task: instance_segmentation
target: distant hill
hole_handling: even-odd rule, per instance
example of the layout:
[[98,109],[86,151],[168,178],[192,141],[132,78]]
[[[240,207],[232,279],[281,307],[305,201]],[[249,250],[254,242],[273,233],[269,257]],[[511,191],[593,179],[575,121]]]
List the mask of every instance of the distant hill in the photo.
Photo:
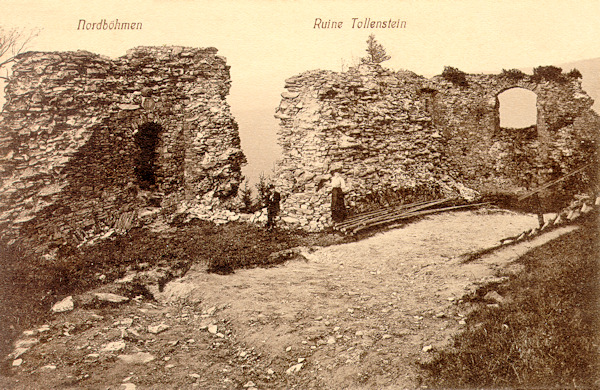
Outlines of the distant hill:
[[274,117],[275,107],[269,107],[261,109],[245,110],[232,107],[232,112],[239,126],[242,149],[248,160],[248,165],[244,166],[242,172],[251,185],[257,182],[261,174],[270,175],[278,158],[280,157],[281,151],[277,143],[277,133],[279,120]]

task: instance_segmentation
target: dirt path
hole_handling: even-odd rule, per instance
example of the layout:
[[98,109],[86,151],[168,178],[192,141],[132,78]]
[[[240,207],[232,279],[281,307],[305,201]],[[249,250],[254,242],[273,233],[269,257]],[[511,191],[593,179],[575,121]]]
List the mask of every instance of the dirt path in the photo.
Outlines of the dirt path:
[[[501,238],[511,236],[536,226],[537,217],[505,212],[480,212],[466,211],[433,216],[403,228],[386,232],[359,242],[323,248],[311,254],[308,262],[296,261],[277,268],[242,270],[231,276],[208,275],[201,269],[192,269],[183,279],[168,284],[160,298],[164,302],[183,300],[188,303],[204,302],[208,305],[227,305],[221,314],[232,322],[239,339],[275,358],[277,370],[283,371],[304,357],[303,367],[296,375],[304,377],[303,383],[330,388],[344,388],[363,385],[370,388],[395,387],[414,387],[419,381],[415,361],[427,358],[429,346],[441,348],[460,327],[463,314],[455,304],[465,293],[473,292],[477,286],[497,279],[498,271],[520,253],[513,248],[462,266],[458,256],[467,252],[496,245]],[[567,229],[552,234],[564,233]]]
[[[575,228],[566,226],[526,242],[497,251],[467,264],[462,264],[460,256],[468,252],[497,245],[499,240],[537,226],[536,216],[500,211],[462,211],[431,216],[402,228],[382,233],[358,242],[322,248],[307,255],[308,261],[296,260],[277,267],[242,270],[227,276],[206,273],[204,267],[195,266],[182,278],[167,284],[154,303],[142,301],[128,303],[124,306],[88,311],[80,309],[59,316],[42,332],[32,331],[36,344],[12,371],[14,376],[0,383],[3,388],[89,388],[93,389],[184,388],[414,388],[419,386],[418,362],[431,358],[431,350],[445,345],[462,326],[469,307],[459,302],[464,295],[514,269],[510,262],[528,249]],[[151,361],[126,365],[118,354],[152,356]],[[168,327],[154,334],[151,327],[161,324]]]

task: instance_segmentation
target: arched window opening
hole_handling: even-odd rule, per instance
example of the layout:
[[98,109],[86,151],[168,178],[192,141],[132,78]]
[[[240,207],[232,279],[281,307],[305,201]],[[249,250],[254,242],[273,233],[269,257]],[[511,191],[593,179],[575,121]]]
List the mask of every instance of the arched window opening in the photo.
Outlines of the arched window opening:
[[499,127],[502,129],[514,130],[525,129],[531,130],[533,134],[537,134],[537,109],[536,105],[537,97],[535,93],[526,89],[517,87],[504,91],[498,95],[499,113]]
[[135,136],[135,143],[139,148],[139,152],[135,168],[135,172],[141,189],[148,190],[156,184],[156,161],[158,156],[157,149],[159,142],[159,135],[163,128],[159,124],[152,122],[148,122],[141,126]]

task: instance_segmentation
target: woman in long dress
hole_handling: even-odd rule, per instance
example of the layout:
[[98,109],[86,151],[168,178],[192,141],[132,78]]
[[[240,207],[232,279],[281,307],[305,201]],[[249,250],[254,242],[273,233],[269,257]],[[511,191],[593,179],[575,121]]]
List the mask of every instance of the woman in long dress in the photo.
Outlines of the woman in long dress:
[[345,181],[340,174],[339,171],[335,171],[331,181],[332,189],[332,220],[337,223],[342,222],[346,217],[347,212],[346,210],[344,198]]

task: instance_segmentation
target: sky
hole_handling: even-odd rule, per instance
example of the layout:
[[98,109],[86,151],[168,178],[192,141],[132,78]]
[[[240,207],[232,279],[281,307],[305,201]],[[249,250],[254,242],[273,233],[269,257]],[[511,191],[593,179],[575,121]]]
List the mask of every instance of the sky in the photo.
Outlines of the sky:
[[[279,103],[286,78],[313,69],[344,70],[364,56],[367,36],[373,32],[392,58],[382,65],[394,70],[407,69],[428,77],[442,73],[444,66],[454,66],[468,73],[499,72],[504,69],[556,64],[600,57],[600,0],[558,1],[531,0],[505,1],[468,0],[462,1],[363,1],[309,0],[281,1],[273,0],[219,1],[197,0],[11,1],[1,0],[0,26],[7,28],[39,29],[39,35],[28,45],[31,50],[52,51],[85,50],[115,58],[124,54],[128,49],[142,45],[178,45],[198,47],[216,47],[231,67],[232,87],[227,99],[240,126],[242,144],[250,163],[249,176],[255,177],[258,171],[269,170],[276,156],[275,134],[277,123],[272,116]],[[142,30],[77,30],[80,19],[92,22],[116,20],[142,23]],[[407,23],[403,29],[361,29],[352,27],[354,17],[358,22],[368,18],[375,21],[401,20]],[[342,28],[314,28],[317,18],[324,22],[342,22]]]

